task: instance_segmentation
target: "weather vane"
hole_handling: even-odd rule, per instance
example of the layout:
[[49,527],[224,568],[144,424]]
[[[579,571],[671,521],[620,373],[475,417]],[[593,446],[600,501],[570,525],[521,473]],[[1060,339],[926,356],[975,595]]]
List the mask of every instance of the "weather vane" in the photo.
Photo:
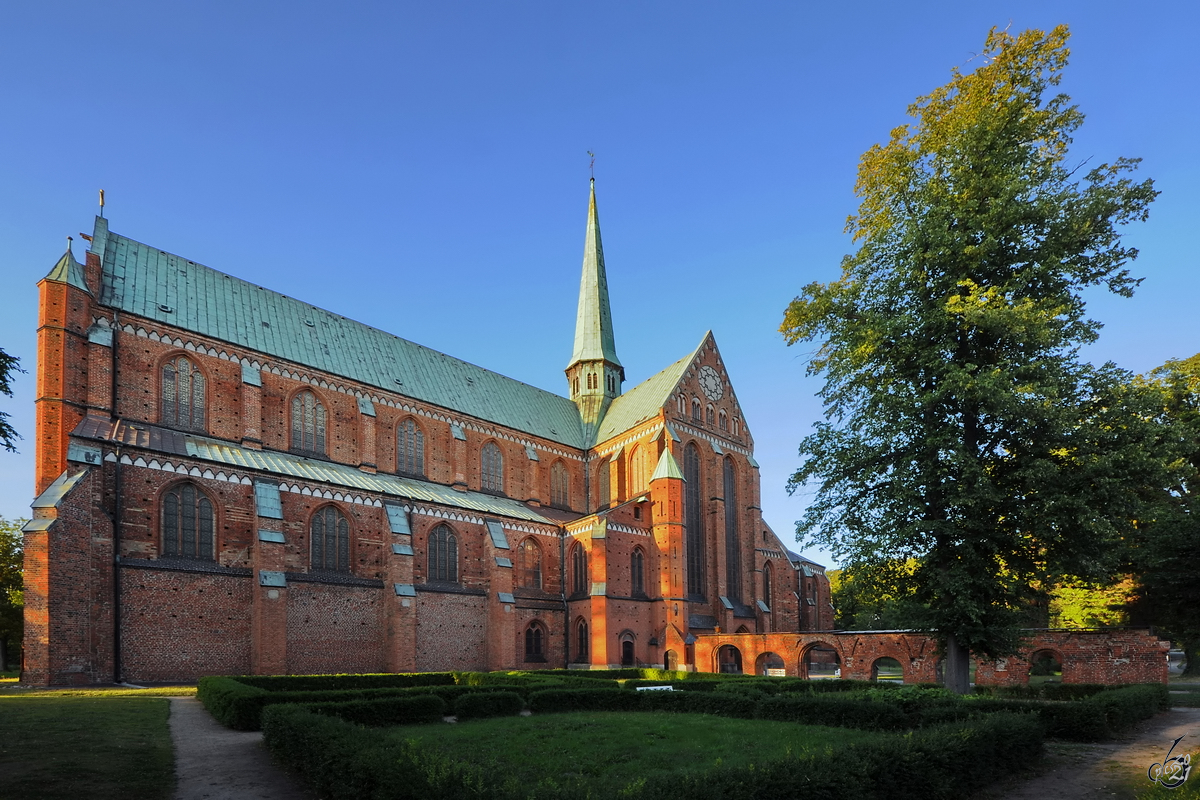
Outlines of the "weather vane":
[[591,158],[589,169],[591,174],[591,178],[594,182],[594,168],[595,154],[591,151],[587,151],[587,153]]

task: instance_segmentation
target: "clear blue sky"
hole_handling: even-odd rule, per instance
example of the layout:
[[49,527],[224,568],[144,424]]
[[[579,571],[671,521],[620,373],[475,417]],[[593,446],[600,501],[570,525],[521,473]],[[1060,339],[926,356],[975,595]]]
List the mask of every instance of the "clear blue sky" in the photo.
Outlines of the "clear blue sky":
[[0,238],[0,346],[23,359],[14,399],[0,399],[25,437],[19,456],[0,452],[0,516],[27,516],[32,490],[36,283],[62,254],[65,236],[91,230],[98,188],[106,189],[112,230],[550,390],[564,392],[584,235],[589,149],[597,153],[596,176],[618,348],[632,386],[691,350],[712,328],[757,442],[766,519],[788,541],[806,498],[786,496],[783,484],[797,465],[796,445],[821,412],[801,349],[786,349],[777,331],[784,307],[806,282],[832,279],[851,244],[842,233],[859,155],[904,120],[907,105],[971,63],[990,27],[1072,26],[1072,60],[1063,87],[1088,115],[1073,152],[1079,160],[1139,156],[1162,192],[1148,222],[1129,229],[1127,239],[1143,251],[1134,268],[1146,281],[1132,300],[1097,297],[1090,309],[1107,327],[1085,357],[1140,371],[1200,351],[1196,238],[1200,213],[1196,44],[1200,4],[1193,2],[930,2],[926,3],[674,2],[571,3],[514,1],[461,3],[40,2],[7,4],[0,25]]

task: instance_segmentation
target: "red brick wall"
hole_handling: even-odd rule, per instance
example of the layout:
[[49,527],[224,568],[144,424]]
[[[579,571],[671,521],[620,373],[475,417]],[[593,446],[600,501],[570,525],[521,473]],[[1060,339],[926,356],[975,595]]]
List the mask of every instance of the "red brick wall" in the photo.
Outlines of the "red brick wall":
[[498,602],[494,597],[418,591],[417,604],[416,669],[421,671],[466,670],[487,670],[487,604]]
[[[1019,685],[1028,683],[1029,658],[1036,650],[1051,649],[1060,655],[1063,666],[1062,682],[1110,684],[1153,682],[1165,683],[1167,679],[1166,655],[1170,645],[1144,630],[1113,629],[1096,631],[1032,631],[1019,655],[998,662],[977,659],[976,684],[981,685]],[[697,671],[717,672],[717,651],[724,645],[736,646],[741,654],[744,671],[752,668],[763,653],[774,652],[784,660],[788,675],[807,677],[803,665],[808,650],[817,645],[827,646],[839,652],[842,679],[872,680],[872,669],[878,659],[888,657],[896,659],[901,665],[906,683],[935,683],[939,658],[935,639],[924,635],[898,632],[828,632],[820,633],[753,635],[701,635],[695,647]]]
[[385,668],[384,638],[379,634],[383,627],[381,602],[385,599],[380,589],[317,584],[304,582],[291,582],[287,590],[287,671],[292,674],[357,673],[382,672]]
[[253,577],[194,573],[153,569],[126,568],[121,570],[122,590],[122,651],[125,680],[133,682],[160,682],[197,679],[203,675],[244,674],[250,671],[250,606]]

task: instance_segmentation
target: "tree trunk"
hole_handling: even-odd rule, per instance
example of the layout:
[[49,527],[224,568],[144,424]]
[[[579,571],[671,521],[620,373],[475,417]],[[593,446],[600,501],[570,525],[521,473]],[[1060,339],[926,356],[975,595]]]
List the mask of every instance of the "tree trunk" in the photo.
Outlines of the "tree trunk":
[[944,669],[944,687],[955,694],[964,695],[971,691],[969,675],[970,654],[966,647],[958,642],[954,635],[947,635],[946,642],[946,655]]
[[1183,649],[1186,661],[1184,670],[1182,675],[1192,677],[1200,675],[1200,640],[1189,638],[1180,642],[1181,649]]

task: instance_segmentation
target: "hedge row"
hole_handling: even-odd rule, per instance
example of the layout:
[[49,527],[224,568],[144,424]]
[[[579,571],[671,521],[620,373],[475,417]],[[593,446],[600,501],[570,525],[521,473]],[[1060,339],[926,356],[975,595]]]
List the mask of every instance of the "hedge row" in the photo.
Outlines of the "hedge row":
[[[877,797],[893,800],[935,800],[965,796],[1035,761],[1041,754],[1041,729],[1029,715],[998,714],[986,718],[928,729],[911,735],[744,767],[718,767],[682,772],[642,781],[619,792],[623,800],[648,800],[677,795],[702,800],[735,797],[751,800],[800,796],[822,800]],[[275,706],[264,712],[264,741],[277,759],[304,776],[320,796],[341,800],[405,800],[430,797],[508,800],[548,797],[536,788],[520,786],[493,767],[486,770],[457,761],[430,747],[315,714],[299,706]],[[588,793],[586,786],[573,793],[558,784],[552,796],[566,800]]]
[[524,694],[529,692],[527,687],[434,685],[405,688],[386,688],[296,691],[269,691],[249,685],[239,678],[204,677],[198,684],[197,697],[217,721],[234,730],[256,730],[260,728],[263,709],[271,705],[321,703],[357,702],[428,695],[437,696],[447,706],[456,702],[459,697],[470,694],[491,693],[506,689]]
[[399,697],[369,700],[296,704],[298,708],[325,716],[335,717],[347,722],[374,727],[382,727],[439,722],[443,720],[447,711],[447,704],[441,697],[426,694],[409,697]]
[[336,674],[312,675],[238,676],[234,678],[244,684],[269,691],[315,691],[386,688],[405,688],[457,684],[456,673],[450,672],[425,673]]

